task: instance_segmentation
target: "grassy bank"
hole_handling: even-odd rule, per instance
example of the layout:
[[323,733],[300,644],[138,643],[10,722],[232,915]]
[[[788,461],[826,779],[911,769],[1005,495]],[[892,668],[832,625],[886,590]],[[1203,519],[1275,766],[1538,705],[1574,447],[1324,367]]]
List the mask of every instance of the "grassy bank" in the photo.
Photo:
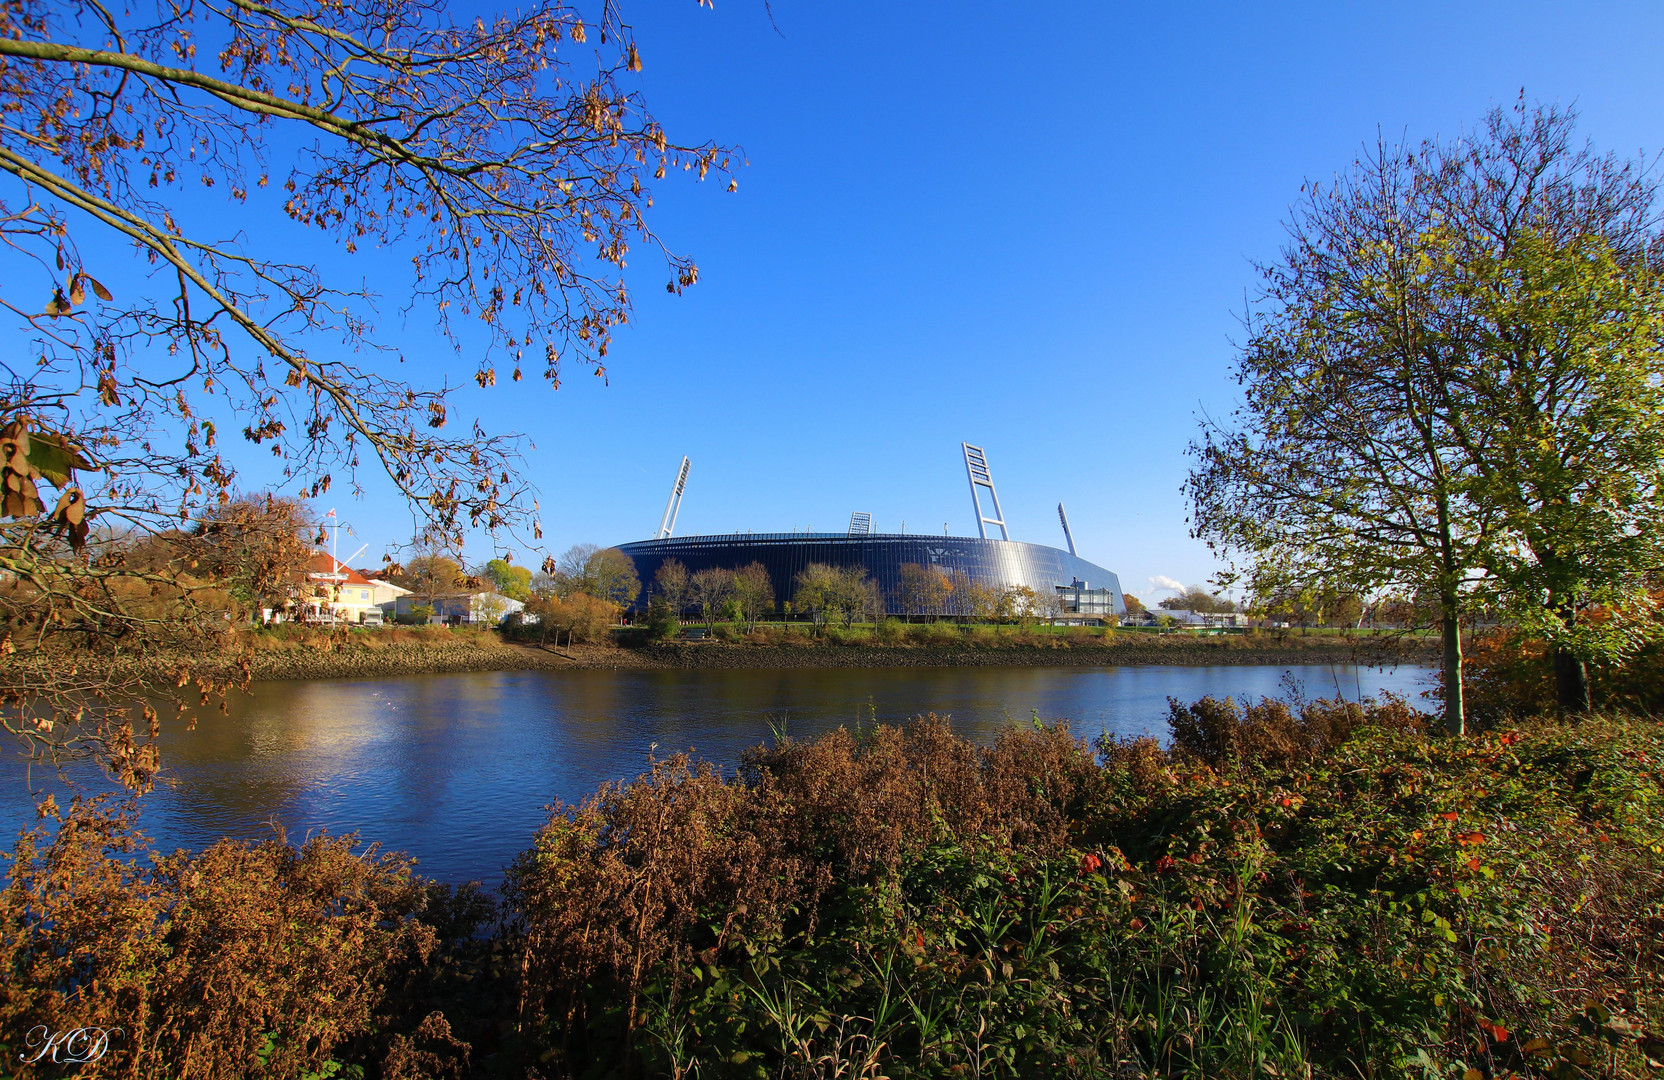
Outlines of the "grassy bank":
[[[887,637],[867,627],[812,636],[802,627],[787,633],[776,628],[728,639],[655,642],[627,628],[608,642],[548,645],[482,628],[406,627],[323,629],[289,625],[239,631],[218,657],[191,658],[197,670],[225,678],[238,678],[244,664],[253,680],[355,677],[449,672],[583,668],[799,668],[927,666],[1043,666],[1189,664],[1302,664],[1428,662],[1430,645],[1423,639],[1295,633],[1201,636],[1139,632],[963,627],[942,624],[938,627],[914,626],[915,633]],[[172,662],[150,658],[144,663],[165,671]]]
[[81,1076],[1086,1077],[1605,1077],[1649,1075],[1664,1055],[1664,724],[1621,717],[1533,725],[1458,741],[1424,734],[1425,718],[1399,704],[1238,707],[1207,701],[1174,709],[1171,753],[1148,741],[1087,746],[1060,728],[1017,726],[988,748],[965,743],[935,719],[759,748],[736,777],[674,757],[553,816],[512,871],[500,900],[423,885],[401,863],[316,837],[303,847],[230,844],[149,864],[106,854],[130,837],[123,823],[82,807],[57,834],[21,843],[0,903],[0,1033],[11,1061],[32,1024],[120,1024],[133,1041]]
[[1431,662],[1433,646],[1424,639],[1375,636],[1241,634],[1204,636],[1116,631],[1109,633],[1078,629],[1069,633],[985,627],[960,628],[944,624],[931,632],[888,640],[872,633],[830,634],[817,639],[802,635],[761,634],[732,641],[711,640],[646,643],[631,647],[644,658],[658,665],[697,668],[876,667],[914,666],[1094,666],[1257,664],[1303,664]]

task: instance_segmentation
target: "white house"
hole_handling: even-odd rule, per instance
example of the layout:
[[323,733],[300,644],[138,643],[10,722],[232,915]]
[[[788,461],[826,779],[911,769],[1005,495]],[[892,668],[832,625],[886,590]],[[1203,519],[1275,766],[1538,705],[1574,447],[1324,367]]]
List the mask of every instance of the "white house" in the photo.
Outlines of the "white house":
[[394,609],[397,616],[408,617],[417,606],[431,606],[433,619],[440,622],[496,625],[501,623],[511,614],[524,608],[524,603],[488,590],[471,593],[457,593],[437,595],[430,600],[409,592],[395,598]]

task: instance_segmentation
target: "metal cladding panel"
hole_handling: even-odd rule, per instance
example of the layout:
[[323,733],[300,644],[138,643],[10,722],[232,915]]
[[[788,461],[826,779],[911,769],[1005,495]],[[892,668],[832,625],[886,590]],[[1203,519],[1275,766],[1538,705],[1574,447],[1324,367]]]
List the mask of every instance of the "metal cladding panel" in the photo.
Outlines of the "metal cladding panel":
[[908,564],[935,566],[946,572],[962,571],[976,584],[996,588],[1023,585],[1043,594],[1078,580],[1114,591],[1117,613],[1126,612],[1118,577],[1111,571],[1054,547],[1017,541],[910,534],[882,534],[866,535],[785,533],[690,536],[621,544],[618,549],[632,559],[645,588],[632,608],[643,609],[659,566],[671,557],[682,562],[690,574],[710,568],[737,569],[757,561],[768,571],[777,599],[791,598],[795,576],[813,562],[839,567],[862,566],[877,581],[891,607],[900,586],[901,566]]

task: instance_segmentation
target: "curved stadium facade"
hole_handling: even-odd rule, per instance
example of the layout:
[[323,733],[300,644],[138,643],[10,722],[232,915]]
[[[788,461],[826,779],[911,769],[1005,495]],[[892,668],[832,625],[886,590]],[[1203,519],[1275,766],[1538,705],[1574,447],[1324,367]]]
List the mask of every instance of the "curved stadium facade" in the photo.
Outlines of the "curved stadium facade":
[[[898,599],[903,565],[912,564],[936,568],[950,575],[959,570],[977,585],[998,589],[1023,585],[1042,595],[1061,593],[1066,610],[1084,618],[1125,613],[1125,604],[1116,574],[1058,548],[1018,541],[912,534],[777,533],[685,536],[623,544],[618,548],[632,559],[643,583],[650,588],[661,565],[671,558],[681,561],[690,574],[706,569],[738,569],[755,562],[767,569],[776,597],[784,601],[792,597],[796,575],[813,562],[838,567],[862,567],[877,583],[892,614],[901,614]],[[634,606],[644,608],[649,591],[645,590]]]

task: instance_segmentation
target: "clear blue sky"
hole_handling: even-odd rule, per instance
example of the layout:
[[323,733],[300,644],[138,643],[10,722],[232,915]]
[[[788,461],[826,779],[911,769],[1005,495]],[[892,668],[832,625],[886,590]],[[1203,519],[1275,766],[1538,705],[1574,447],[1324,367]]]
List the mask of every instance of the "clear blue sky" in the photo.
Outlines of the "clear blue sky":
[[[1118,572],[1125,590],[1151,598],[1153,576],[1200,583],[1218,567],[1188,534],[1180,491],[1197,411],[1230,408],[1232,341],[1254,260],[1276,254],[1284,215],[1304,179],[1329,177],[1377,135],[1453,135],[1519,94],[1578,107],[1583,135],[1624,154],[1664,148],[1664,5],[1581,3],[1194,5],[774,2],[775,32],[760,0],[721,0],[714,11],[687,0],[625,0],[645,61],[641,90],[674,139],[734,143],[746,151],[737,194],[673,179],[658,186],[656,227],[673,247],[698,259],[701,282],[680,298],[663,293],[663,268],[639,251],[636,319],[617,336],[605,384],[574,371],[558,393],[531,381],[464,393],[452,416],[525,432],[537,443],[527,461],[541,493],[547,548],[645,539],[657,524],[680,455],[694,462],[677,532],[843,530],[853,509],[872,512],[877,530],[975,532],[958,447],[963,439],[986,447],[1014,538],[1061,545],[1054,504],[1065,501],[1082,555]],[[366,502],[330,499],[372,558],[410,533],[408,512],[371,476]],[[473,371],[411,329],[403,341],[415,376],[447,365],[458,382]]]

